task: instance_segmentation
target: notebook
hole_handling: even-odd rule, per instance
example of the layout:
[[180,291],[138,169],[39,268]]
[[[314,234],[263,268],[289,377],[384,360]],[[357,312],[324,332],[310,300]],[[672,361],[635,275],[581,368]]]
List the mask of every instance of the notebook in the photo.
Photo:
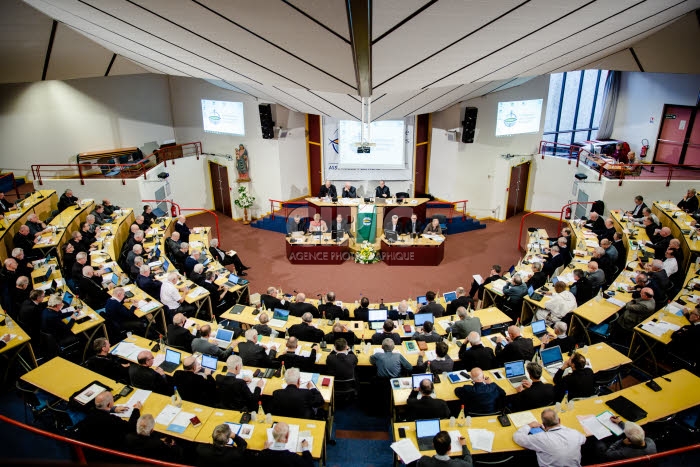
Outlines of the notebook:
[[181,358],[181,354],[174,350],[166,348],[165,360],[158,366],[165,372],[169,373],[174,371],[180,364]]
[[547,334],[546,325],[546,324],[545,320],[538,320],[536,321],[532,321],[531,324],[533,335],[537,336],[538,338],[546,334]]
[[212,370],[212,372],[216,371],[217,367],[218,359],[215,357],[209,355],[203,354],[202,356],[202,360],[201,364],[203,368],[206,368]]

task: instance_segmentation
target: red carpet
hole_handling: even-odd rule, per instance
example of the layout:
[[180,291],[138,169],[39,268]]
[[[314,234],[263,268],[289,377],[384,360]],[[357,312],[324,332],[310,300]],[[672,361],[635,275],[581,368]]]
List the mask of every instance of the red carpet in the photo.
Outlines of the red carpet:
[[[487,275],[492,264],[500,264],[505,270],[518,261],[517,238],[522,214],[503,222],[486,221],[486,229],[446,236],[445,257],[441,265],[434,267],[390,267],[383,263],[368,265],[357,264],[349,261],[341,265],[291,265],[285,257],[285,239],[282,234],[253,228],[219,215],[222,249],[233,249],[238,252],[244,264],[251,267],[248,273],[251,293],[262,292],[269,286],[281,287],[285,293],[304,292],[310,299],[329,290],[335,291],[339,300],[352,301],[360,298],[360,294],[368,296],[371,302],[379,302],[382,298],[387,302],[393,302],[424,294],[428,289],[443,292],[451,291],[460,286],[468,288],[474,274]],[[551,236],[556,233],[557,221],[536,215],[527,217],[525,229],[529,226],[546,228]],[[202,214],[188,218],[189,227],[212,225],[212,235],[215,236],[213,215]]]

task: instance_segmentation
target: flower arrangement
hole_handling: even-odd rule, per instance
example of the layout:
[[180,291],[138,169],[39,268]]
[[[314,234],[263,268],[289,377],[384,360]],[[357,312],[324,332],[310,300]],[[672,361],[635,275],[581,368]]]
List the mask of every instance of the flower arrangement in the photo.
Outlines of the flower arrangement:
[[366,241],[364,241],[361,248],[355,255],[355,262],[363,264],[370,264],[375,263],[380,261],[380,258],[375,249],[374,246]]
[[252,207],[256,198],[249,194],[248,189],[245,185],[239,185],[237,190],[238,192],[238,197],[234,201],[235,205],[241,208],[246,209]]

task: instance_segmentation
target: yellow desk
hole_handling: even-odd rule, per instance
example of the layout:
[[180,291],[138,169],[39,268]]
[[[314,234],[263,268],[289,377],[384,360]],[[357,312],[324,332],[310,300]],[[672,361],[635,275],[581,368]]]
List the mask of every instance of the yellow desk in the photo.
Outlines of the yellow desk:
[[[152,325],[157,323],[159,317],[162,330],[162,334],[167,336],[167,327],[165,315],[165,307],[159,302],[151,297],[133,283],[123,287],[125,291],[129,291],[134,295],[132,298],[125,300],[125,305],[137,304],[140,300],[145,300],[149,303],[155,303],[158,307],[146,311],[141,308],[137,308],[134,312],[135,316],[139,318],[145,317],[149,322],[144,335],[148,335]],[[109,291],[110,295],[112,295],[113,291]]]
[[19,203],[19,209],[14,209],[6,213],[3,219],[0,219],[0,225],[5,229],[0,231],[0,261],[3,261],[11,256],[11,252],[14,247],[14,235],[18,232],[21,225],[25,224],[27,219],[30,214],[35,213],[41,218],[46,218],[57,207],[57,196],[55,190],[41,190],[34,193]]
[[[18,359],[27,372],[32,368],[37,368],[37,363],[36,358],[31,345],[31,337],[13,320],[12,327],[8,327],[8,317],[3,315],[4,324],[0,326],[0,338],[6,334],[10,334],[12,337],[0,351],[0,357],[7,360],[5,372],[2,380],[5,380],[12,362],[16,359]],[[27,351],[28,362],[23,359],[20,354],[23,350]],[[0,308],[0,313],[6,315],[5,311]]]
[[48,232],[42,235],[38,243],[34,245],[34,249],[40,249],[45,255],[49,252],[55,249],[59,258],[62,262],[63,254],[61,247],[70,240],[72,232],[79,231],[82,224],[93,209],[95,204],[93,200],[87,199],[81,201],[80,206],[72,206],[67,208],[53,219],[48,225],[52,227],[56,227],[56,232]]
[[[76,323],[71,329],[71,330],[75,336],[82,334],[86,337],[86,343],[82,357],[83,361],[86,359],[87,352],[91,344],[97,333],[101,331],[104,337],[108,339],[107,329],[105,323],[105,319],[77,297],[75,295],[71,306],[78,307],[82,307],[81,314],[91,317],[90,319],[82,323]],[[66,318],[63,322],[67,322]]]
[[69,400],[70,396],[78,390],[95,381],[102,383],[114,391],[119,391],[124,385],[115,381],[100,375],[60,357],[56,357],[22,376],[21,379],[30,384],[65,401]]

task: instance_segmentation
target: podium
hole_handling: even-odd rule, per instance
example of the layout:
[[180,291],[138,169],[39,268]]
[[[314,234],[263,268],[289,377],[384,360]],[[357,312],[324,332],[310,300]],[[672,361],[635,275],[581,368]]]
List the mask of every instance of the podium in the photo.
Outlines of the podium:
[[[305,200],[309,203],[308,208],[309,217],[313,217],[317,212],[330,228],[339,213],[351,224],[352,231],[357,235],[359,227],[357,223],[360,206],[375,206],[373,220],[376,239],[383,236],[385,219],[389,219],[395,214],[399,216],[399,222],[404,223],[415,213],[421,221],[425,220],[428,198],[407,198],[400,204],[392,199],[386,199],[386,203],[378,204],[374,202],[365,203],[363,198],[340,198],[335,203],[326,199],[316,198],[306,198]],[[370,241],[374,243],[374,239]]]

